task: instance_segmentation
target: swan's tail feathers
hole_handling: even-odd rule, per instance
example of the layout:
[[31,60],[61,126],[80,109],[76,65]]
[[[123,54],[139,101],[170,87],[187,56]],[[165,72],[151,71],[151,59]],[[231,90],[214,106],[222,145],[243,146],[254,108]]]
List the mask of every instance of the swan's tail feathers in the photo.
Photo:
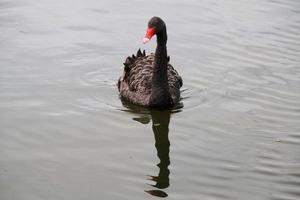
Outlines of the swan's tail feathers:
[[141,57],[145,57],[146,55],[145,50],[143,50],[143,52],[139,49],[136,54],[137,55],[132,54],[132,56],[128,56],[123,64],[124,64],[125,68],[124,66],[125,73],[126,72],[130,71],[130,67],[137,59]]
[[118,90],[120,93],[121,80],[122,79],[121,76],[118,80],[117,87],[118,85]]
[[137,52],[137,57],[143,56],[141,51],[140,48]]
[[128,56],[123,64],[124,64],[124,68],[125,72],[128,72],[130,70],[130,66],[132,63],[133,59],[129,56]]
[[142,53],[141,49],[140,48],[137,52],[136,57],[145,57],[146,55],[146,53],[144,49]]

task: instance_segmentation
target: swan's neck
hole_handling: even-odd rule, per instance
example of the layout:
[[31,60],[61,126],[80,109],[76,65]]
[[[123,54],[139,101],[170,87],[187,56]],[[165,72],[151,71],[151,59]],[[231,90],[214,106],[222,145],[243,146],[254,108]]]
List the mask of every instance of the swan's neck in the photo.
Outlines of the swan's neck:
[[167,49],[166,45],[167,41],[167,37],[166,30],[165,30],[160,33],[157,34],[157,47],[155,52],[155,56],[153,69],[152,86],[152,93],[150,99],[150,103],[155,105],[156,106],[162,105],[163,106],[170,106],[172,105],[172,101],[169,90],[167,71],[167,66],[168,62],[167,55]]
[[160,44],[158,43],[155,53],[154,63],[153,72],[153,86],[158,87],[163,87],[167,88],[168,84],[167,83],[168,78],[167,77],[167,49],[166,44]]

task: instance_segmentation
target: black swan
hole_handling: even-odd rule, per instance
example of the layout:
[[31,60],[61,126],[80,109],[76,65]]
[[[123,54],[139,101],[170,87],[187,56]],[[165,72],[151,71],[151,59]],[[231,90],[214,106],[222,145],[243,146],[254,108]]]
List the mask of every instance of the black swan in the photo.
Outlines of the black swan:
[[152,17],[148,23],[148,28],[145,36],[143,40],[144,44],[152,38],[153,34],[157,36],[157,45],[155,54],[146,55],[144,50],[142,53],[139,48],[136,55],[128,56],[124,64],[124,72],[118,82],[118,87],[121,97],[129,102],[143,106],[157,108],[171,108],[180,100],[180,88],[182,85],[182,79],[177,72],[169,62],[170,58],[167,54],[167,49],[166,45],[167,41],[167,32],[165,23],[160,17]]

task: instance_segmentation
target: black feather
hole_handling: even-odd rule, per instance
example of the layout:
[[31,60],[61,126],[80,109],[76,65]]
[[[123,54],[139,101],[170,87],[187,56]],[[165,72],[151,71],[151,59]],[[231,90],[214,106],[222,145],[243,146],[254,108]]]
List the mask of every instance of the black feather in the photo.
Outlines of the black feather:
[[142,55],[140,48],[137,52],[137,57],[141,57]]

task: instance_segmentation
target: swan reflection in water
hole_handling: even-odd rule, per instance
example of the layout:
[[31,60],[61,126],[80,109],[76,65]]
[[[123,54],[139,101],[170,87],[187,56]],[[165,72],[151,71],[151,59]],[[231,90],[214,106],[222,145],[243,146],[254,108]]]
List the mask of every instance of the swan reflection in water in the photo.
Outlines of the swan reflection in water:
[[163,189],[169,188],[169,179],[170,169],[169,171],[170,159],[169,155],[170,149],[170,143],[168,135],[169,135],[169,127],[170,117],[172,113],[180,112],[183,106],[184,105],[180,104],[171,110],[155,110],[149,109],[131,104],[123,100],[122,102],[124,106],[130,110],[125,110],[139,115],[142,114],[142,115],[132,119],[144,124],[148,124],[152,118],[152,130],[154,134],[155,142],[155,146],[157,151],[157,155],[160,161],[157,165],[159,169],[159,172],[157,176],[148,175],[148,180],[153,181],[153,184],[148,184],[154,188],[151,190],[146,190],[145,192],[151,195],[159,197],[167,197],[168,195]]

